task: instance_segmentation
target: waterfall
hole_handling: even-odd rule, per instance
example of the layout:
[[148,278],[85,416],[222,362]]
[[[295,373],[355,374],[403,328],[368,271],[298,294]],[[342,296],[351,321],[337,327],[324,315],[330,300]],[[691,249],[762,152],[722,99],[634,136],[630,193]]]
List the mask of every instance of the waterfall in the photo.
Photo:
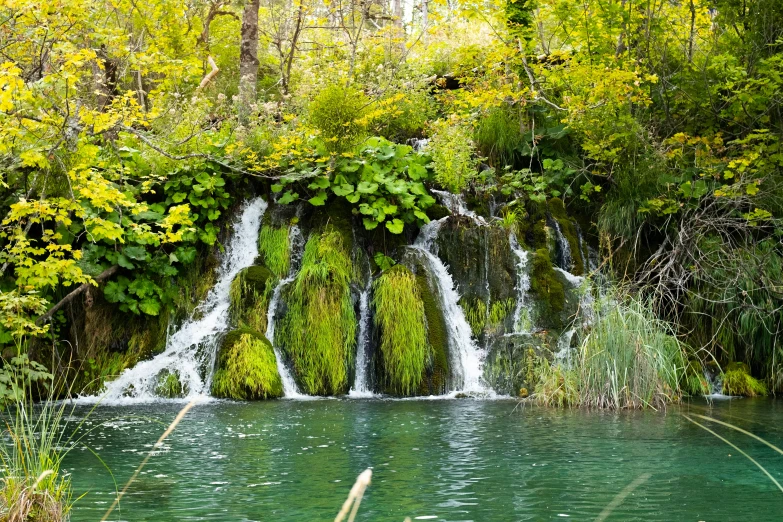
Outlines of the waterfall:
[[529,253],[519,245],[518,241],[513,231],[509,237],[510,246],[513,253],[517,258],[516,272],[517,278],[517,283],[516,287],[517,295],[517,299],[513,314],[513,333],[528,333],[532,328],[530,305],[527,301],[527,295],[531,285],[530,279],[527,266]]
[[412,147],[414,152],[421,153],[428,145],[430,140],[426,138],[419,139],[417,138],[411,138],[406,143]]
[[349,396],[354,397],[370,397],[375,396],[369,388],[368,375],[368,369],[369,361],[367,352],[369,347],[370,327],[371,316],[370,311],[369,301],[372,288],[372,277],[370,276],[366,285],[360,294],[359,305],[360,310],[359,323],[359,328],[356,357],[356,372],[354,385],[349,392]]
[[475,212],[468,210],[461,195],[455,194],[445,191],[431,189],[430,191],[440,200],[441,204],[449,210],[451,214],[465,216],[470,218],[479,225],[486,225],[487,223],[482,217],[477,215]]
[[218,272],[217,282],[191,318],[168,337],[164,351],[153,358],[124,371],[118,378],[105,384],[105,392],[101,395],[81,398],[86,402],[101,402],[105,404],[114,404],[124,402],[147,402],[159,399],[155,391],[164,372],[169,372],[177,375],[188,400],[208,394],[221,334],[228,328],[229,294],[232,281],[242,269],[252,265],[258,254],[257,240],[262,217],[268,205],[262,198],[256,198],[246,203],[233,227],[233,233],[227,244]]
[[560,225],[557,220],[552,219],[553,227],[555,234],[556,243],[557,247],[556,251],[557,265],[564,270],[570,271],[573,263],[571,249],[568,241],[562,232]]
[[559,267],[554,267],[554,269],[562,274],[566,279],[579,293],[579,316],[582,322],[582,326],[586,327],[592,324],[594,303],[591,280],[582,276],[577,276]]
[[557,347],[558,351],[554,355],[554,361],[563,365],[567,368],[571,368],[573,363],[572,358],[573,350],[571,347],[571,342],[576,330],[570,329],[561,334],[558,340]]
[[435,285],[441,304],[448,332],[448,340],[453,380],[452,385],[453,391],[475,392],[484,394],[488,392],[483,383],[483,364],[484,354],[478,347],[471,336],[471,329],[458,302],[460,297],[455,290],[453,280],[446,267],[435,253],[436,249],[435,240],[442,225],[446,218],[428,223],[422,228],[416,241],[411,248],[420,254],[425,265],[431,282]]
[[295,280],[300,266],[304,243],[303,237],[297,225],[292,225],[289,229],[289,243],[291,248],[289,273],[286,278],[279,281],[275,288],[267,310],[267,329],[265,333],[266,337],[272,345],[276,361],[277,370],[280,376],[285,398],[300,398],[306,396],[300,393],[293,377],[285,363],[281,353],[275,341],[276,313],[283,288]]

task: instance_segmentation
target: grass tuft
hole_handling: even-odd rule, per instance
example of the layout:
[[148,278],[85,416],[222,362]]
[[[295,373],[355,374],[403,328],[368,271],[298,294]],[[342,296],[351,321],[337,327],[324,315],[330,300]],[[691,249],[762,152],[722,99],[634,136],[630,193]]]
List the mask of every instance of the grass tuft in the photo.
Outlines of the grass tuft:
[[423,379],[430,350],[428,346],[424,303],[420,295],[416,278],[410,270],[402,265],[396,265],[382,274],[373,284],[373,304],[375,311],[374,319],[381,332],[380,349],[383,363],[385,388],[388,392],[398,395],[411,395],[418,389]]
[[213,378],[212,387],[212,394],[217,397],[244,400],[264,399],[281,397],[283,393],[281,378],[277,370],[275,354],[271,345],[261,334],[244,330],[238,330],[239,335],[229,335],[224,341],[219,357],[218,368]]

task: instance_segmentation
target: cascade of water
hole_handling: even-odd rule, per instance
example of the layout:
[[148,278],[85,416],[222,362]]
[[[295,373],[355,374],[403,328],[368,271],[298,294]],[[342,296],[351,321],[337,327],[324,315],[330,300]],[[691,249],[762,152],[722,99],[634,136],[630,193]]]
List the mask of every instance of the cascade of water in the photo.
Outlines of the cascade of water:
[[524,249],[520,246],[514,233],[512,232],[509,237],[510,245],[513,253],[517,258],[516,273],[517,271],[517,283],[516,287],[517,295],[517,299],[513,314],[513,333],[528,333],[532,326],[530,318],[530,303],[527,302],[527,294],[530,289],[531,283],[528,271],[528,251]]
[[295,279],[300,267],[304,242],[302,234],[297,225],[292,225],[289,229],[289,242],[291,250],[291,258],[289,272],[286,278],[280,280],[274,290],[267,310],[267,329],[265,335],[272,345],[276,360],[276,366],[282,383],[284,398],[300,398],[304,396],[300,393],[293,377],[285,363],[281,353],[275,342],[276,314],[282,290]]
[[490,391],[483,385],[483,362],[485,354],[476,344],[471,336],[471,328],[458,302],[460,297],[455,289],[453,280],[446,267],[436,254],[435,241],[440,228],[446,218],[428,223],[422,228],[416,241],[411,248],[420,253],[422,261],[426,266],[429,278],[436,288],[441,304],[448,332],[448,340],[453,378],[452,389],[468,392],[475,392],[484,394]]
[[554,360],[568,368],[572,367],[573,362],[572,359],[573,350],[571,347],[571,342],[575,331],[573,328],[562,333],[558,340],[557,347],[558,351],[554,354]]
[[557,261],[557,265],[564,270],[570,271],[573,263],[571,249],[568,241],[562,232],[560,225],[556,220],[552,219],[553,226],[557,247],[556,255]]
[[355,382],[349,393],[350,397],[370,397],[374,395],[369,388],[368,375],[368,368],[369,360],[367,355],[367,351],[369,346],[370,322],[371,317],[370,312],[369,302],[372,286],[372,277],[369,277],[365,287],[360,294],[359,305],[360,310],[356,362],[356,369]]
[[554,269],[564,275],[565,279],[579,292],[579,316],[584,327],[589,326],[592,322],[593,318],[594,300],[593,294],[592,281],[584,277],[575,275],[559,267],[554,267]]
[[583,267],[584,273],[588,273],[592,270],[589,265],[589,255],[586,255],[585,252],[587,248],[587,245],[584,239],[581,228],[576,224],[577,237],[580,257]]
[[147,402],[159,399],[155,391],[164,372],[177,374],[187,399],[208,395],[220,336],[228,327],[229,296],[232,281],[242,269],[252,265],[258,255],[257,240],[262,217],[268,205],[262,198],[256,198],[246,203],[233,228],[233,233],[227,244],[218,272],[217,282],[209,292],[204,302],[199,305],[196,314],[168,337],[164,351],[153,358],[124,371],[116,380],[106,383],[104,395],[81,398],[86,402],[100,402],[108,404],[127,402]]
[[419,139],[417,138],[412,138],[408,140],[408,144],[412,147],[415,152],[422,152],[428,145],[430,140],[426,138]]
[[447,208],[453,215],[459,215],[469,217],[475,222],[480,225],[487,225],[486,221],[482,217],[477,215],[475,212],[468,210],[461,195],[451,193],[451,192],[432,189],[431,192],[440,200],[441,204]]

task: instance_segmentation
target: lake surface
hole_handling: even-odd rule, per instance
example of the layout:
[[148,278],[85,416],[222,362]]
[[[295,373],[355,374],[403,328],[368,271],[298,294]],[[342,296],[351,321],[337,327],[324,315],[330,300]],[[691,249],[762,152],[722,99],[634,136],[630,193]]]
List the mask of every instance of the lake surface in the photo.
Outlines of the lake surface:
[[[768,521],[783,518],[783,494],[755,465],[719,439],[687,421],[681,414],[703,413],[730,422],[783,447],[783,401],[768,399],[741,399],[708,403],[700,401],[669,409],[666,413],[558,410],[533,407],[517,408],[514,401],[444,400],[329,400],[250,403],[213,402],[195,406],[152,458],[110,519],[133,521],[332,521],[358,474],[371,467],[374,474],[356,519],[366,521],[438,520],[443,521],[591,520],[609,511],[608,520]],[[72,521],[98,521],[115,497],[115,479],[120,489],[183,405],[165,403],[130,407],[98,407],[87,420],[85,442],[110,467],[113,477],[89,450],[77,448],[66,457],[65,467],[72,472],[76,496],[86,492],[72,514]],[[700,421],[740,447],[783,483],[783,456],[751,438],[721,426]],[[89,410],[81,406],[74,413],[77,418]],[[617,497],[624,489],[628,494],[619,503]]]

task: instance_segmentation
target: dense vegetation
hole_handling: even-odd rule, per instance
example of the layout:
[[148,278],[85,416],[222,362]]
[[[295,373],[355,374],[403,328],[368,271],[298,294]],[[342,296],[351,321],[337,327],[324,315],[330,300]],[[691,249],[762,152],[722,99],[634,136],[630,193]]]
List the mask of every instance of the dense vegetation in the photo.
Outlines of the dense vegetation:
[[[102,381],[162,349],[166,327],[189,316],[210,287],[232,213],[249,195],[262,194],[278,206],[301,204],[313,215],[297,277],[283,291],[286,311],[273,340],[293,366],[302,390],[314,394],[346,393],[354,370],[357,318],[352,293],[360,281],[353,231],[341,219],[358,223],[370,248],[377,327],[390,334],[379,342],[381,357],[389,366],[383,386],[399,395],[444,389],[449,364],[444,322],[425,277],[415,266],[402,267],[402,249],[426,223],[445,215],[432,190],[460,194],[475,213],[496,221],[530,249],[531,292],[544,301],[537,311],[542,338],[574,319],[564,281],[552,265],[556,258],[578,276],[592,272],[580,236],[598,252],[598,270],[618,288],[577,340],[577,368],[561,367],[527,346],[507,360],[519,383],[547,403],[616,407],[658,406],[704,389],[703,364],[724,372],[724,391],[754,396],[783,390],[783,149],[783,5],[778,0],[661,2],[513,0],[487,3],[428,1],[415,5],[358,0],[336,3],[317,0],[162,0],[142,5],[130,0],[8,0],[0,6],[0,301],[0,401],[5,404],[72,390],[98,391]],[[282,393],[272,349],[263,338],[273,285],[289,275],[295,215],[261,230],[258,265],[242,273],[232,288],[232,320],[243,333],[222,349],[212,389],[217,395],[239,398],[277,397]],[[511,322],[514,310],[513,279],[468,289],[461,302],[475,337],[482,342]],[[444,247],[456,271],[514,262],[507,247],[474,264]],[[633,369],[628,386],[606,381],[609,362]],[[166,395],[183,394],[173,376]],[[564,245],[552,246],[554,228],[566,239]],[[488,252],[490,236],[473,236]]]

